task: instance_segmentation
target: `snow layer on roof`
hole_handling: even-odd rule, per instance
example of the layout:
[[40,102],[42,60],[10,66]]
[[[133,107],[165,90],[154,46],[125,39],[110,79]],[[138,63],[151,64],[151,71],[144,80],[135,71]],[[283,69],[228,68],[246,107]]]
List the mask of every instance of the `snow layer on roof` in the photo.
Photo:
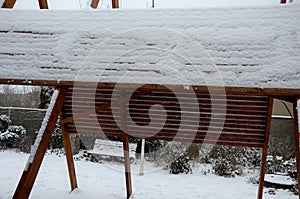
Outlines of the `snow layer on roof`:
[[19,79],[62,80],[97,82],[148,83],[171,84],[256,87],[263,88],[300,88],[300,5],[295,4],[288,6],[276,6],[241,8],[152,10],[53,11],[49,10],[24,11],[18,10],[0,10],[0,18],[4,20],[0,24],[0,78]]

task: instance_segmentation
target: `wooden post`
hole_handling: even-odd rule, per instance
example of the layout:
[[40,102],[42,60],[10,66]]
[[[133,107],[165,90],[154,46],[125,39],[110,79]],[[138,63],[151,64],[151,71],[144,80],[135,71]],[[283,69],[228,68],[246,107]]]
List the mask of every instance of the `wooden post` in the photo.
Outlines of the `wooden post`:
[[43,121],[38,137],[36,139],[34,147],[37,147],[35,153],[31,151],[31,153],[18,185],[13,197],[15,199],[24,199],[28,198],[30,194],[42,162],[49,143],[51,138],[52,133],[55,127],[56,122],[61,112],[65,97],[66,93],[66,89],[60,89],[54,93],[51,101],[50,106],[53,104],[53,107],[49,107],[47,111],[46,115]]
[[259,182],[258,199],[262,199],[263,193],[264,181],[266,169],[266,161],[268,152],[268,148],[270,132],[271,123],[272,113],[273,103],[273,99],[271,96],[269,99],[269,104],[268,109],[266,126],[265,135],[264,145],[262,154],[262,158],[260,174]]
[[281,0],[281,4],[286,4],[286,0]]
[[141,154],[140,162],[141,160],[140,165],[140,171],[139,175],[142,176],[144,175],[144,159],[145,145],[145,139],[142,139]]
[[[300,156],[299,141],[300,137],[299,120],[299,114],[298,114],[300,111],[300,99],[296,99],[293,104],[294,116],[294,127],[295,145],[295,149],[297,169],[297,174],[298,186],[298,190],[300,190]],[[299,198],[300,199],[300,191],[298,191]]]
[[130,164],[130,154],[128,133],[127,126],[126,104],[128,102],[126,101],[122,100],[126,98],[124,89],[123,91],[122,89],[120,92],[120,97],[121,97],[119,106],[120,108],[121,120],[122,130],[124,131],[123,136],[123,147],[124,155],[125,173],[126,186],[127,198],[129,198],[132,194],[131,173]]
[[40,9],[48,9],[48,7],[47,0],[38,0]]
[[3,4],[2,6],[1,4],[1,8],[13,8],[15,4],[16,0],[5,0]]
[[124,135],[123,140],[124,159],[125,167],[125,171],[126,187],[127,195],[127,199],[129,199],[132,194],[132,190],[131,177],[130,160],[129,148],[129,144],[128,135]]
[[[63,140],[64,140],[64,148],[65,150],[67,163],[69,175],[70,180],[71,190],[72,191],[76,188],[78,187],[77,182],[75,169],[73,157],[73,153],[70,139],[70,135],[67,128],[67,124],[65,123],[66,124],[61,124]],[[61,118],[64,118],[64,116],[62,112],[61,114]]]
[[117,0],[112,0],[112,8],[119,8],[119,1]]
[[91,5],[90,4],[91,8],[96,9],[98,7],[99,1],[100,0],[92,0]]

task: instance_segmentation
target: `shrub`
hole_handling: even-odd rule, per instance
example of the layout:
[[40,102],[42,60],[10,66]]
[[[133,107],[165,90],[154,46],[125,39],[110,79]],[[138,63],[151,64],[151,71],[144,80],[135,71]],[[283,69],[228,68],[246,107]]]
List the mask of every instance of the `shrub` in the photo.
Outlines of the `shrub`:
[[2,133],[6,131],[11,123],[12,122],[8,116],[6,115],[0,115],[0,132],[2,132]]
[[21,142],[24,138],[26,134],[26,131],[24,127],[20,126],[9,126],[5,132],[0,133],[0,139],[3,147],[14,148],[19,147],[19,146]]
[[192,169],[189,163],[189,159],[186,154],[185,154],[181,156],[177,159],[171,163],[170,168],[170,173],[175,174],[184,173],[188,174],[189,172],[192,173]]

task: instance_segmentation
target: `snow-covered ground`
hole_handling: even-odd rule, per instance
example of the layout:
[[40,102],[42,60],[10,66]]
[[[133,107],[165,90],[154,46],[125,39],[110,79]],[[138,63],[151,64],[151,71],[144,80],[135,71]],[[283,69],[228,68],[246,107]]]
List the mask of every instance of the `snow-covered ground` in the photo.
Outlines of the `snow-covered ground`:
[[[255,176],[258,172],[251,172],[242,177],[228,178],[221,177],[211,174],[203,175],[201,171],[204,167],[199,166],[194,169],[192,174],[173,175],[164,170],[158,169],[146,162],[145,171],[153,171],[151,172],[146,172],[144,176],[139,176],[137,172],[139,169],[139,165],[132,164],[132,171],[133,195],[135,199],[143,198],[144,199],[163,199],[168,198],[179,199],[183,198],[188,199],[194,198],[209,199],[223,198],[221,199],[255,199],[259,185],[249,183],[249,178]],[[77,173],[79,188],[71,193],[69,191],[69,182],[66,164],[65,157],[52,154],[46,155],[35,184],[31,194],[31,198],[53,199],[54,198],[63,199],[67,198],[78,199],[86,198],[91,199],[95,198],[114,199],[126,198],[125,183],[123,169],[123,165],[116,163],[107,163],[101,164],[88,162],[83,160],[77,161],[75,163]],[[11,150],[7,151],[0,151],[0,199],[6,199],[11,198],[29,155],[22,153],[18,153]],[[269,188],[264,188],[264,199],[295,199],[299,197],[286,190],[275,190],[275,195],[268,194]]]
[[[188,8],[211,7],[239,7],[252,6],[273,5],[278,5],[280,2],[280,0],[209,0],[211,1],[203,0],[154,0],[154,4],[155,8]],[[86,9],[90,4],[91,0],[48,0],[48,4],[50,9]],[[125,9],[132,8],[150,8],[152,5],[152,0],[119,0],[120,9],[125,8]],[[20,0],[17,0],[15,6],[16,9],[38,9],[38,0],[28,0],[24,1]],[[100,0],[99,3],[98,8],[103,9],[111,8],[111,0]],[[293,0],[293,4],[299,2],[299,0]]]

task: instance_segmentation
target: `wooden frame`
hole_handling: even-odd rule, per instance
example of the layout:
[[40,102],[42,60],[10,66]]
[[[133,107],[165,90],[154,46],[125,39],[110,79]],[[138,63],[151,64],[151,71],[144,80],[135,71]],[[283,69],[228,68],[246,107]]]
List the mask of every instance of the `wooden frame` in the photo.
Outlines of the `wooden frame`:
[[[73,86],[75,82],[71,81],[42,80],[14,79],[0,79],[0,84],[31,85],[40,85],[56,86],[59,92],[54,104],[53,110],[49,111],[50,116],[45,128],[42,133],[41,140],[34,155],[33,160],[24,171],[18,185],[13,198],[28,198],[36,178],[46,150],[51,137],[51,133],[53,130],[58,117],[60,116],[63,136],[70,181],[71,191],[78,187],[70,139],[70,131],[68,127],[68,123],[79,117],[85,116],[90,112],[86,112],[75,116],[69,117],[64,110],[64,103],[68,88]],[[297,171],[300,171],[300,151],[299,140],[300,136],[297,105],[300,95],[300,89],[261,88],[235,87],[209,87],[216,92],[225,90],[225,94],[236,95],[242,95],[265,96],[269,98],[266,123],[264,133],[262,158],[259,185],[257,198],[262,199],[263,193],[264,179],[266,168],[266,161],[270,131],[270,127],[272,111],[273,98],[280,98],[294,103],[294,128],[297,165]],[[132,193],[131,172],[130,168],[128,130],[127,128],[125,106],[124,102],[133,97],[124,95],[119,103],[121,109],[122,123],[124,133],[118,135],[123,138],[123,143],[125,171],[126,190],[127,198],[131,197]],[[166,91],[164,86],[152,84],[144,86],[143,91],[147,92],[151,89],[162,92]],[[208,87],[193,85],[192,88],[196,93],[209,93]],[[5,0],[1,8],[13,8],[15,4],[16,0]],[[181,92],[185,90],[181,85],[167,85],[174,91]],[[116,85],[113,83],[98,83],[98,87],[105,88],[112,88]],[[47,0],[38,0],[40,9],[48,9]],[[96,85],[94,82],[76,82],[77,85],[87,87]],[[136,88],[136,84],[123,84],[120,86],[124,89]],[[94,0],[90,3],[92,8],[97,8],[100,0]],[[119,8],[119,4],[118,0],[112,0],[112,8]],[[96,107],[96,111],[100,111],[109,108],[109,106],[104,106]],[[298,172],[298,188],[300,188],[300,172]],[[133,96],[139,98],[144,93],[142,92]],[[286,4],[287,0],[281,0],[281,4]],[[247,147],[247,143],[242,145]],[[237,140],[242,139],[237,137]],[[231,144],[235,145],[236,143]]]

